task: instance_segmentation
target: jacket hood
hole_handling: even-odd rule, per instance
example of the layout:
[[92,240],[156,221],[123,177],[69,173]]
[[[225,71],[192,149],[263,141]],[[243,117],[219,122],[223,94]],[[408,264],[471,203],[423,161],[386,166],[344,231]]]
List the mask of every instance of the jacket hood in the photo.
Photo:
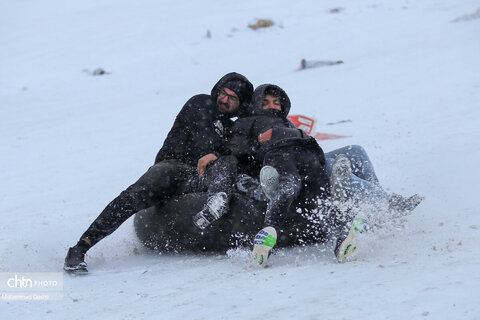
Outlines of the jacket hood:
[[256,88],[253,94],[252,103],[252,114],[260,114],[264,112],[263,106],[263,102],[265,95],[265,91],[269,90],[273,91],[275,96],[279,98],[282,110],[281,113],[283,117],[286,117],[289,113],[291,105],[290,99],[284,90],[277,86],[272,84],[262,84]]
[[244,76],[240,74],[235,72],[231,72],[223,76],[213,87],[211,92],[211,96],[215,102],[217,101],[218,95],[222,88],[227,88],[235,92],[238,96],[240,100],[240,106],[237,115],[246,114],[249,108],[253,93],[253,86],[251,82]]

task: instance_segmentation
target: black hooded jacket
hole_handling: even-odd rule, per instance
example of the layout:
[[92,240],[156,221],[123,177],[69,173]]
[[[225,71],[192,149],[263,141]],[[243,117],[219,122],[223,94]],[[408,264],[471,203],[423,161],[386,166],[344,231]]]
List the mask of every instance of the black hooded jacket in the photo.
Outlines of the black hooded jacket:
[[209,153],[224,154],[228,135],[234,122],[229,118],[236,115],[228,115],[224,114],[219,110],[216,102],[220,89],[225,87],[234,91],[240,98],[240,106],[238,114],[245,113],[249,105],[253,91],[253,85],[249,82],[247,78],[240,74],[232,72],[222,77],[213,88],[210,95],[204,94],[195,95],[187,101],[177,116],[172,128],[168,134],[166,139],[155,160],[155,164],[163,160],[172,159],[177,159],[189,165],[196,166],[199,158]]
[[[289,112],[291,104],[287,94],[280,87],[269,84],[264,84],[255,89],[252,100],[251,116],[238,119],[232,129],[232,136],[228,144],[228,152],[232,155],[236,156],[240,162],[244,162],[248,161],[254,164],[255,170],[261,167],[265,155],[270,151],[281,148],[296,147],[302,147],[317,151],[323,166],[325,163],[325,157],[323,151],[314,138],[306,134],[303,130],[296,128],[294,124],[286,118]],[[263,109],[263,102],[266,90],[274,90],[279,98],[282,110]],[[273,127],[271,140],[262,143],[258,142],[258,136]]]

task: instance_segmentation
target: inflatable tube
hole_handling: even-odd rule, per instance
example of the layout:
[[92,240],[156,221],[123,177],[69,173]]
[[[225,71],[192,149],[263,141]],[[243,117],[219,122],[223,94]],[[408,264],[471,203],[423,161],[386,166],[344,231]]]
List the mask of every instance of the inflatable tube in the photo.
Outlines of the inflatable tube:
[[[163,252],[224,252],[231,248],[242,246],[251,247],[256,233],[263,227],[264,215],[267,203],[253,200],[239,193],[234,193],[231,200],[229,213],[213,223],[204,230],[198,229],[193,223],[193,216],[201,210],[206,202],[207,193],[194,193],[173,197],[156,206],[136,213],[134,220],[134,226],[137,236],[146,247]],[[277,242],[277,247],[282,247],[324,241],[325,237],[316,228],[312,228],[312,223],[302,215],[293,213],[287,220],[286,224],[287,228],[281,232]]]

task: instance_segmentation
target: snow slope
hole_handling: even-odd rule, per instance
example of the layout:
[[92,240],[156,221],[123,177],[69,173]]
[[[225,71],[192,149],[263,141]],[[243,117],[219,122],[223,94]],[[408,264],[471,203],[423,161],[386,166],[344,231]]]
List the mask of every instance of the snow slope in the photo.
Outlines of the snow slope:
[[[304,0],[294,1],[161,1],[91,0],[78,2],[21,0],[0,2],[0,246],[0,272],[60,272],[66,252],[109,201],[142,174],[150,166],[183,103],[194,94],[207,93],[222,75],[233,70],[244,74],[256,85],[270,81],[284,88],[292,100],[292,113],[311,115],[319,121],[316,131],[347,135],[351,138],[321,142],[326,152],[347,144],[360,144],[368,151],[383,185],[394,193],[423,195],[427,198],[403,226],[364,238],[356,261],[341,265],[335,262],[330,244],[284,250],[272,258],[273,267],[259,270],[248,265],[247,251],[237,250],[223,256],[157,255],[143,248],[135,237],[131,220],[89,252],[87,259],[91,272],[85,277],[64,276],[63,301],[0,301],[0,319],[242,319],[256,317],[315,319],[480,319],[480,280],[480,212],[479,182],[480,96],[480,19],[478,1],[419,0],[325,1]],[[297,71],[301,60],[343,60],[344,64]],[[275,27],[254,31],[246,27],[260,17],[275,20]],[[111,74],[93,77],[90,72],[100,67]]]

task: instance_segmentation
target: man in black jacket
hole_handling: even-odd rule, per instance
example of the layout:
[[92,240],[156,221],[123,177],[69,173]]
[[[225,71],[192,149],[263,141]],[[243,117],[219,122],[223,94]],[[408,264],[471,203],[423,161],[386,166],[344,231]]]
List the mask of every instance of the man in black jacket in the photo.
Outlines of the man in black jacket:
[[[94,245],[117,229],[121,224],[138,211],[150,207],[171,196],[180,194],[207,190],[211,196],[217,195],[218,201],[228,202],[229,198],[224,191],[234,184],[234,176],[222,174],[225,172],[235,171],[237,163],[233,157],[217,158],[224,153],[229,131],[234,123],[230,118],[246,112],[253,94],[253,86],[243,75],[236,73],[229,73],[220,79],[213,88],[210,95],[202,94],[194,96],[186,102],[176,119],[162,147],[156,157],[154,165],[136,182],[130,186],[111,202],[107,206],[85,232],[75,246],[70,248],[65,259],[64,269],[68,272],[87,272],[87,266],[84,260],[86,252]],[[217,179],[218,175],[230,179]]]
[[265,266],[269,251],[275,243],[277,235],[285,227],[286,217],[291,211],[293,202],[297,200],[297,207],[311,210],[318,207],[318,201],[327,198],[330,192],[329,179],[325,170],[325,155],[315,139],[296,127],[286,118],[290,109],[290,101],[285,91],[275,85],[267,84],[259,86],[255,91],[252,102],[252,116],[237,120],[233,128],[233,134],[228,144],[229,152],[237,158],[239,162],[250,161],[257,170],[263,166],[260,175],[260,181],[268,181],[269,170],[276,170],[275,175],[270,176],[278,179],[275,190],[264,189],[265,194],[270,200],[265,214],[264,227],[255,238],[254,252],[259,265]]

